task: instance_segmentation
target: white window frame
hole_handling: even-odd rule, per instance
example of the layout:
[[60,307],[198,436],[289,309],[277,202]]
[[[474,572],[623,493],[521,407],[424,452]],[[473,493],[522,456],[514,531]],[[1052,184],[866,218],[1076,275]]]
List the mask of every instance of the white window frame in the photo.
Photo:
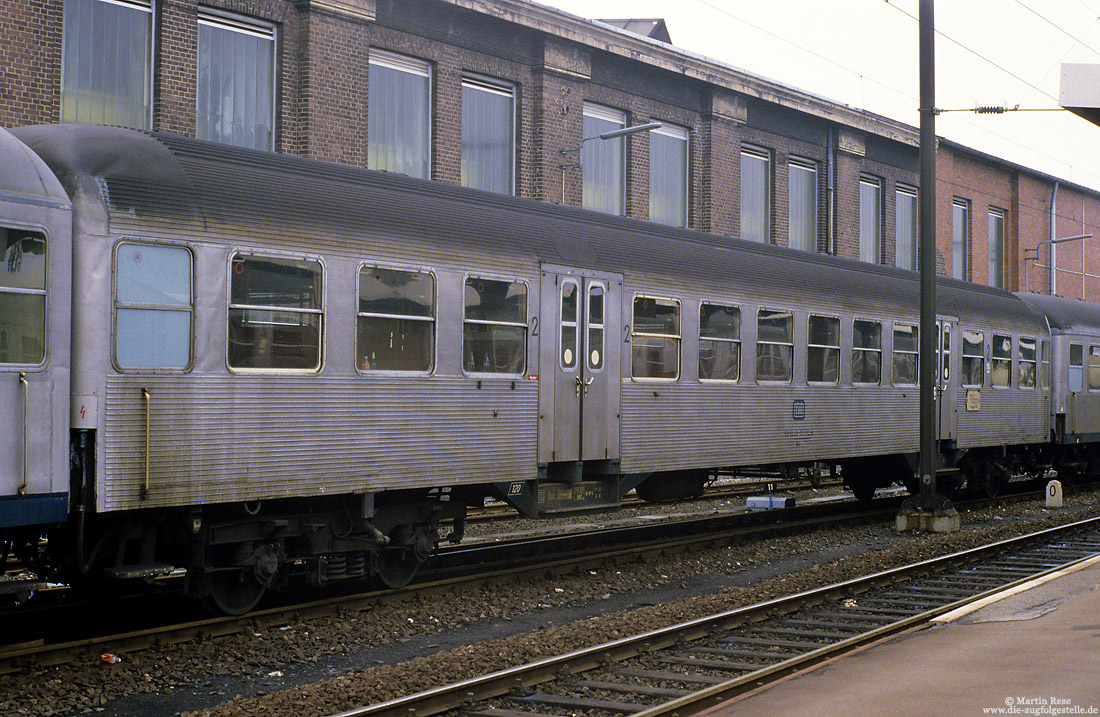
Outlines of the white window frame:
[[[867,263],[880,264],[882,253],[881,249],[883,232],[882,221],[883,195],[883,183],[880,178],[869,175],[860,175],[859,183],[859,260]],[[864,195],[864,188],[873,189],[875,200],[872,207],[865,206]],[[872,223],[874,227],[868,227],[868,220]]]
[[[425,130],[425,173],[422,178],[430,179],[432,174],[433,96],[433,75],[431,63],[425,60],[407,56],[381,49],[371,48],[368,59],[368,65],[375,65],[391,70],[410,74],[425,78],[427,83]],[[370,88],[368,84],[368,168],[390,171],[399,171],[385,167],[375,167],[369,164],[370,150],[369,102]]]
[[[479,75],[469,73],[462,76],[461,85],[462,90],[468,88],[506,97],[511,101],[511,130],[509,139],[510,145],[508,188],[508,194],[514,195],[516,190],[517,133],[518,121],[518,108],[516,87],[512,84]],[[465,180],[460,180],[466,186]]]
[[212,8],[204,8],[199,9],[198,24],[251,36],[270,41],[272,62],[270,82],[271,92],[271,111],[269,116],[271,141],[268,146],[261,148],[270,151],[275,151],[276,133],[278,82],[278,38],[276,26],[272,23],[245,17]]
[[690,195],[691,155],[690,132],[687,128],[663,122],[662,126],[650,131],[651,143],[653,134],[683,142],[684,168],[682,194],[683,209],[679,216],[672,218],[672,222],[653,218],[653,206],[654,165],[651,160],[650,171],[650,220],[671,226],[682,227],[687,227],[690,213]]
[[[817,215],[818,207],[818,179],[819,171],[817,162],[792,156],[789,161],[788,176],[788,246],[806,251],[817,252],[818,219]],[[801,240],[796,245],[794,241],[794,234],[791,228],[796,225],[795,205],[791,188],[795,186],[793,179],[797,172],[803,172],[812,175],[813,181],[810,203],[812,207],[811,217],[812,221],[809,230],[808,242],[804,246]]]

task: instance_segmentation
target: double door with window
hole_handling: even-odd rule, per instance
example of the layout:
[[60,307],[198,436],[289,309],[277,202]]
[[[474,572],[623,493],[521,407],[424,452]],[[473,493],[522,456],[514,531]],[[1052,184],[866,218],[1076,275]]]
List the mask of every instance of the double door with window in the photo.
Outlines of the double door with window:
[[618,459],[619,454],[619,423],[621,347],[621,277],[610,274],[544,265],[542,272],[540,350],[540,462],[548,464]]

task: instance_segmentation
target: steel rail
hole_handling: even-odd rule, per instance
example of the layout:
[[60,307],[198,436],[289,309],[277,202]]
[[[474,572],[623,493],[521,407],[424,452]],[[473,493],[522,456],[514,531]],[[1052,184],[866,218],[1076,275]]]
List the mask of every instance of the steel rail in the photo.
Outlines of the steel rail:
[[[441,549],[437,566],[422,571],[419,579],[409,587],[338,595],[254,611],[238,617],[215,617],[108,635],[100,635],[54,643],[30,638],[0,648],[0,674],[16,673],[30,663],[42,667],[63,664],[82,656],[103,652],[125,653],[143,650],[161,644],[186,642],[196,638],[236,634],[250,625],[277,626],[341,612],[356,612],[395,602],[408,601],[412,596],[444,593],[466,585],[505,584],[536,574],[547,575],[566,574],[584,566],[635,561],[655,554],[686,551],[737,540],[762,539],[862,520],[893,519],[900,499],[877,499],[868,509],[850,501],[841,512],[833,504],[701,518],[570,534],[559,534]],[[998,502],[981,498],[977,504]],[[1034,491],[1019,496],[1035,497]],[[547,561],[546,555],[560,556]],[[18,613],[3,614],[5,619]]]
[[[465,585],[504,584],[536,574],[565,574],[584,566],[631,561],[665,552],[680,552],[738,538],[760,538],[861,520],[892,518],[899,502],[890,498],[865,509],[847,502],[848,510],[836,511],[836,504],[813,506],[799,514],[799,509],[729,514],[723,520],[710,515],[703,518],[536,537],[442,549],[437,560],[441,565],[421,571],[418,581],[405,588],[336,595],[296,604],[253,611],[238,617],[216,617],[109,635],[101,635],[55,643],[32,639],[0,647],[0,674],[13,673],[32,663],[39,666],[63,665],[78,656],[103,651],[122,653],[147,649],[159,643],[182,643],[200,636],[209,637],[238,633],[248,625],[276,626],[344,611],[360,611],[391,602],[408,601],[412,596],[443,593]],[[547,561],[546,555],[560,556]]]
[[[1100,530],[1100,516],[885,571],[867,576],[655,630],[407,696],[338,713],[335,717],[403,717],[414,714],[420,717],[469,706],[474,702],[503,697],[516,688],[528,688],[567,675],[574,675],[660,649],[699,639],[718,631],[736,628],[772,615],[789,613],[808,605],[817,605],[830,600],[943,570],[952,566],[969,563],[1049,538],[1089,529]],[[788,674],[837,654],[927,622],[937,616],[1023,583],[1059,570],[1086,557],[1047,569],[1036,571],[1018,579],[866,632],[862,634],[735,678],[680,698],[635,712],[635,717],[683,717],[724,701],[744,688]]]

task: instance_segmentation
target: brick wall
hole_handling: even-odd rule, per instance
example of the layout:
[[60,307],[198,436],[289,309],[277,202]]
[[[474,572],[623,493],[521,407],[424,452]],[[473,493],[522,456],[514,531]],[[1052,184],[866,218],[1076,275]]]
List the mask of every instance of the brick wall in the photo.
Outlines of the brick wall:
[[[794,156],[814,162],[818,169],[818,249],[851,258],[859,257],[859,178],[866,174],[881,181],[882,263],[895,264],[896,189],[900,183],[917,186],[916,148],[798,111],[791,102],[775,103],[553,35],[434,0],[363,0],[352,4],[297,0],[203,0],[202,5],[275,24],[277,31],[276,149],[356,166],[366,165],[369,52],[374,47],[422,59],[432,66],[432,178],[453,184],[461,181],[461,81],[468,72],[512,84],[517,104],[515,186],[517,195],[562,202],[562,165],[573,164],[582,135],[582,108],[585,100],[623,110],[631,124],[660,120],[690,128],[689,225],[722,236],[740,233],[740,150],[747,143],[767,149],[772,159],[772,242],[787,245],[790,159]],[[1055,179],[943,142],[937,156],[937,271],[951,273],[951,199],[961,197],[970,202],[970,279],[988,282],[988,218],[990,206],[1005,210],[1005,288],[1049,291],[1049,261],[1050,201]],[[3,0],[0,11],[0,125],[11,126],[59,121],[63,21],[61,0]],[[195,133],[198,0],[157,0],[152,126],[189,135]],[[1080,273],[1100,274],[1100,194],[1062,183],[1056,203],[1056,235],[1095,234],[1097,238],[1059,245],[1057,293],[1100,301],[1100,280]],[[649,134],[628,137],[626,214],[641,219],[649,216]],[[581,173],[565,169],[564,202],[581,205]],[[834,247],[830,247],[828,187],[830,171],[835,182]],[[835,143],[835,163],[828,164],[828,144]]]
[[60,117],[60,76],[62,45],[62,4],[54,0],[4,0],[0,5],[0,81],[0,126],[9,127],[32,124],[59,122]]

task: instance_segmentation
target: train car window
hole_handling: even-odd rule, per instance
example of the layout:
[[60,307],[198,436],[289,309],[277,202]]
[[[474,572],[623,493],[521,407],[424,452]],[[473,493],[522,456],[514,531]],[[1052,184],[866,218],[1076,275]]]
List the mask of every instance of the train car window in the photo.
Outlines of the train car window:
[[676,299],[645,296],[635,296],[633,301],[632,322],[632,378],[642,378],[676,380],[679,375],[679,357],[681,336],[680,301]]
[[839,380],[840,336],[840,320],[836,317],[810,315],[807,354],[807,381],[816,384],[837,384]]
[[918,384],[919,332],[919,327],[915,325],[895,322],[893,333],[893,385],[898,386],[909,386]]
[[853,345],[852,384],[877,385],[881,380],[881,361],[882,357],[881,340],[881,322],[856,319],[853,323]]
[[566,280],[561,283],[560,296],[560,331],[559,356],[561,368],[569,370],[575,369],[577,365],[578,333],[578,298],[579,292],[577,283],[572,280]]
[[432,369],[435,326],[435,278],[427,272],[405,271],[365,265],[359,272],[359,302],[357,316],[357,367],[360,371],[381,370],[427,373]]
[[527,286],[523,283],[468,277],[465,283],[465,306],[463,340],[463,368],[468,373],[522,375],[526,369],[527,323]]
[[961,382],[962,386],[981,387],[984,383],[984,332],[969,330],[962,330],[962,349]]
[[1020,337],[1018,343],[1018,386],[1022,389],[1034,389],[1036,384],[1037,370],[1036,339],[1029,337]]
[[322,323],[322,270],[320,262],[316,261],[236,254],[231,262],[228,346],[228,363],[230,368],[240,370],[284,370],[317,371],[321,368]]
[[125,242],[118,244],[115,259],[115,362],[120,369],[185,369],[191,362],[193,308],[192,271],[192,253],[184,247]]
[[1100,390],[1100,346],[1093,345],[1089,347],[1088,364],[1088,386],[1090,391],[1095,391]]
[[0,343],[0,363],[23,364],[40,364],[45,360],[46,330],[46,238],[39,233],[0,227],[0,248],[4,262],[0,269],[0,327],[2,331]]
[[699,369],[700,379],[738,382],[739,376],[741,350],[740,333],[740,311],[739,307],[707,303],[700,303]]
[[1012,366],[1012,344],[1011,337],[993,334],[992,339],[991,384],[995,387],[1007,387],[1011,386]]
[[1070,343],[1069,359],[1068,386],[1070,392],[1079,392],[1083,390],[1083,373],[1084,359],[1083,348],[1082,344]]
[[951,341],[951,324],[942,324],[942,352],[941,350],[943,379],[942,380],[945,385],[951,380],[950,365]]
[[602,369],[604,362],[605,308],[605,288],[601,285],[593,284],[588,287],[588,337],[587,352],[588,368],[593,371]]
[[1046,389],[1050,387],[1051,373],[1050,342],[1044,339],[1041,343],[1041,388]]
[[794,348],[793,341],[793,315],[791,311],[768,309],[760,309],[758,313],[756,362],[756,377],[758,382],[788,382],[792,381]]

